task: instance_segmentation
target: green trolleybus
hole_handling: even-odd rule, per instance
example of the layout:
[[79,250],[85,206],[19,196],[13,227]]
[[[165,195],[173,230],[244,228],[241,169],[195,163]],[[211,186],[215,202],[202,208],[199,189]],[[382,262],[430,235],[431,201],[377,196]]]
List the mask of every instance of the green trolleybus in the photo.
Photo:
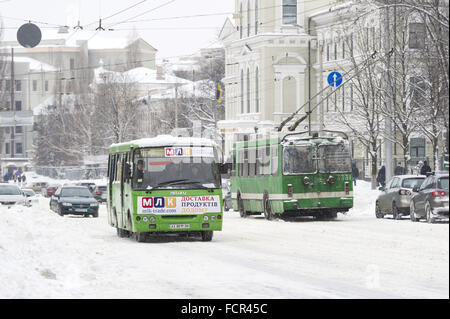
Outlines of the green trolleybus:
[[263,213],[266,219],[271,219],[276,216],[313,216],[317,218],[336,218],[339,212],[344,213],[353,207],[353,192],[351,162],[348,138],[344,137],[319,137],[317,133],[312,136],[303,136],[304,132],[299,132],[280,137],[272,137],[236,142],[233,147],[233,160],[231,174],[231,185],[233,209],[239,211],[241,217]]
[[107,197],[108,223],[117,229],[118,237],[134,237],[138,242],[145,241],[150,234],[161,233],[201,234],[203,241],[210,241],[213,236],[213,231],[220,231],[222,227],[222,197],[220,168],[217,162],[218,157],[215,143],[208,139],[165,136],[132,141],[127,143],[113,144],[109,150]]

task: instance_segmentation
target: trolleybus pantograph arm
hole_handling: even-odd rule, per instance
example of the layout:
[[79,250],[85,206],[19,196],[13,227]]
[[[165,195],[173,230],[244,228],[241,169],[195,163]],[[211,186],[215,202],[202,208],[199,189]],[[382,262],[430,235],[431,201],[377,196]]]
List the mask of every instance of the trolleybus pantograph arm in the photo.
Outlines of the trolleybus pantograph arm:
[[[347,83],[362,71],[370,66],[375,63],[383,59],[387,56],[393,54],[393,49],[384,56],[381,56],[376,60],[377,51],[374,51],[372,55],[368,58],[345,73],[341,77],[336,79],[335,82],[340,80],[347,74],[355,70],[361,65],[367,64],[360,69],[359,68],[358,72],[342,83],[341,86]],[[323,89],[316,94],[308,101],[300,107],[287,118],[283,121],[277,129],[278,132],[281,132],[284,126],[290,121],[307,105],[309,104],[311,100],[315,98],[331,87],[332,86],[328,86]],[[339,86],[329,94],[318,103],[314,107],[313,109],[307,112],[307,114],[297,121],[297,122],[290,126],[289,130],[292,131],[296,129],[298,125],[302,122],[325,100],[339,89]],[[367,63],[371,60],[375,60],[370,63]]]

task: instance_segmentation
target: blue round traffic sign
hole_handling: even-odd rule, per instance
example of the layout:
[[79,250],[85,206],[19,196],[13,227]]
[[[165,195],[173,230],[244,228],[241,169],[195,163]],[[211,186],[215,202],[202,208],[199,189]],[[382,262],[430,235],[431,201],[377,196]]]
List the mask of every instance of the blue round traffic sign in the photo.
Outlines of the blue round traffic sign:
[[343,79],[342,75],[338,72],[333,72],[329,74],[328,79],[328,84],[333,87],[338,87],[342,84],[343,80]]

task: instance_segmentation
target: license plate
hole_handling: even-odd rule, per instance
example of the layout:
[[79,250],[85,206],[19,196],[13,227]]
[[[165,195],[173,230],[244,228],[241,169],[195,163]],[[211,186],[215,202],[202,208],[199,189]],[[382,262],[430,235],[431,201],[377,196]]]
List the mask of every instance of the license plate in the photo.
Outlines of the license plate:
[[190,224],[170,224],[169,227],[171,229],[188,229],[190,228]]
[[86,212],[89,210],[85,209],[75,209],[75,212]]

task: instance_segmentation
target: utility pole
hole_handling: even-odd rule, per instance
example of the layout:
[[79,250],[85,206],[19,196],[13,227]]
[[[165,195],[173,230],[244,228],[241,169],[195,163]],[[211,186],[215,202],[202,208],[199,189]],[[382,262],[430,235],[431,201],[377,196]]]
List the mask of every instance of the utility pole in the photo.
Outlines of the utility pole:
[[178,136],[178,83],[175,83],[175,134],[177,138]]
[[[385,85],[386,83],[386,87],[385,91],[388,92],[386,99],[386,106],[388,114],[392,114],[392,93],[391,73],[390,66],[391,62],[389,53],[391,49],[390,32],[390,10],[388,5],[385,10],[386,14],[385,21],[385,41],[386,63],[386,69],[387,75]],[[387,114],[385,117],[385,136],[384,140],[385,146],[385,166],[386,172],[385,179],[387,183],[392,177],[393,173],[392,165],[393,167],[392,158],[392,122],[390,117]],[[385,2],[388,4],[388,1]]]

